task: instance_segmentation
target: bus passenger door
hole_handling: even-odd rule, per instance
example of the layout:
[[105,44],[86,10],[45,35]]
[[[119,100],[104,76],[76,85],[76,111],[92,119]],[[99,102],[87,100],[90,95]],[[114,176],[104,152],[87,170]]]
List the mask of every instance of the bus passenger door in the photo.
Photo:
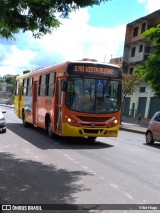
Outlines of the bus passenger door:
[[58,85],[57,88],[57,96],[56,111],[57,109],[56,118],[56,132],[61,134],[62,132],[62,114],[63,98],[62,83],[64,79],[60,78],[58,78],[57,85]]
[[21,105],[22,97],[22,86],[20,83],[18,91],[18,95],[15,103],[17,106],[14,107],[17,109],[16,115],[17,114],[20,119],[22,116],[21,114],[22,110],[22,103]]
[[37,81],[34,81],[33,84],[33,113],[32,111],[33,115],[33,124],[37,125],[37,109],[38,105],[37,107],[37,101],[38,89],[38,85]]

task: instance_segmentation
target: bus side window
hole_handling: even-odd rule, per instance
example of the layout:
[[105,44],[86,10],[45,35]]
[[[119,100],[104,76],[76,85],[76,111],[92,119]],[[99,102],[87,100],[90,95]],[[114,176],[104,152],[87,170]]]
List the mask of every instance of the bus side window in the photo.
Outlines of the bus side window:
[[17,80],[16,83],[15,95],[18,95],[19,84],[19,80]]
[[[40,95],[43,96],[42,94],[44,91],[42,93],[42,90],[45,90],[45,96],[53,97],[54,93],[55,79],[55,72],[51,72],[51,73],[46,74],[45,82],[45,86],[42,82],[40,85]],[[44,75],[41,77],[42,81],[44,80],[43,77]],[[41,83],[41,80],[40,81]]]
[[40,92],[41,80],[42,76],[39,76],[39,85],[38,92],[38,96],[40,96]]
[[22,95],[25,96],[26,95],[27,83],[27,79],[23,79],[23,84]]
[[45,75],[41,75],[39,81],[39,93],[38,91],[39,96],[45,96],[46,82],[46,75],[44,74]]
[[33,81],[32,77],[29,78],[28,91],[28,96],[32,96],[32,91]]
[[26,88],[26,96],[28,96],[29,86],[29,78],[27,79]]
[[46,74],[46,82],[45,95],[48,96],[49,92],[49,85],[50,77],[50,73],[48,74]]
[[55,82],[56,78],[56,74],[57,73],[53,72],[51,73],[50,74],[49,87],[49,91],[48,95],[51,97],[54,96]]

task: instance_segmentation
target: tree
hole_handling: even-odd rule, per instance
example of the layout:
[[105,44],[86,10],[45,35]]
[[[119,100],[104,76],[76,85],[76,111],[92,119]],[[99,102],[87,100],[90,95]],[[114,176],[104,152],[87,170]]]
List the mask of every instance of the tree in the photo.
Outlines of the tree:
[[30,72],[30,70],[25,70],[24,69],[23,74],[26,74]]
[[0,36],[4,38],[13,38],[13,34],[17,33],[21,30],[24,32],[28,31],[32,32],[34,37],[38,38],[48,33],[51,33],[52,29],[60,26],[60,22],[57,16],[57,12],[60,17],[64,18],[68,16],[71,11],[75,11],[77,9],[83,8],[88,6],[99,5],[103,2],[107,2],[109,0],[87,0],[83,1],[77,0],[30,0],[0,0],[0,6],[1,10],[0,17]]
[[140,77],[138,73],[128,74],[124,74],[123,72],[123,90],[124,98],[128,95],[132,95],[132,94],[136,89],[136,87],[140,85],[141,81]]
[[9,96],[10,100],[13,105],[14,101],[14,93],[16,86],[16,77],[19,75],[15,75],[13,76],[9,76],[5,77],[5,81],[7,84],[11,84],[10,90],[12,94],[12,95]]
[[131,74],[127,74],[123,73],[122,75],[123,79],[123,93],[124,97],[123,102],[123,113],[124,111],[125,103],[125,99],[127,95],[132,95],[133,93],[140,84],[141,83],[141,79],[139,75],[140,74],[135,73]]
[[158,27],[152,28],[151,28],[143,33],[142,35],[143,37],[144,38],[152,40],[154,46],[156,46],[156,49],[154,53],[150,56],[148,58],[144,65],[142,66],[137,67],[135,71],[140,75],[143,80],[144,81],[148,83],[155,91],[155,95],[159,96],[160,98],[160,24],[156,26]]

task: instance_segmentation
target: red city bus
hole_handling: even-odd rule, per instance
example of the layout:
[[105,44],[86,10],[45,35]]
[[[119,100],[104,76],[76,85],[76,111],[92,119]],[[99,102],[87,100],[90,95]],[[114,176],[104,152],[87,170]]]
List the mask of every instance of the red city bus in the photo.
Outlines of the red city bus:
[[101,63],[93,61],[68,61],[63,63],[54,65],[36,70],[21,76],[18,76],[16,80],[15,103],[15,112],[17,116],[23,120],[23,124],[25,127],[29,124],[45,129],[48,133],[49,137],[51,137],[55,134],[62,136],[87,137],[92,140],[94,140],[98,137],[117,137],[120,124],[122,105],[122,75],[121,70],[118,66],[110,64]]

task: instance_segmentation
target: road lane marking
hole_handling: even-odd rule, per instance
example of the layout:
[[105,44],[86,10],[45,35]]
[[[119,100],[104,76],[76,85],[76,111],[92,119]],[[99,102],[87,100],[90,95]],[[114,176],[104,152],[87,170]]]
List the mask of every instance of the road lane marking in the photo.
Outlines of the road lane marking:
[[131,196],[129,193],[126,193],[126,195],[129,199],[133,200],[132,194]]
[[86,170],[90,169],[86,166],[83,166],[83,164],[81,167]]
[[119,188],[118,185],[114,184],[110,184],[111,187],[114,188],[118,189]]
[[100,176],[99,179],[104,180],[106,179],[102,176]]
[[72,161],[74,161],[74,159],[67,154],[63,154],[66,158]]

